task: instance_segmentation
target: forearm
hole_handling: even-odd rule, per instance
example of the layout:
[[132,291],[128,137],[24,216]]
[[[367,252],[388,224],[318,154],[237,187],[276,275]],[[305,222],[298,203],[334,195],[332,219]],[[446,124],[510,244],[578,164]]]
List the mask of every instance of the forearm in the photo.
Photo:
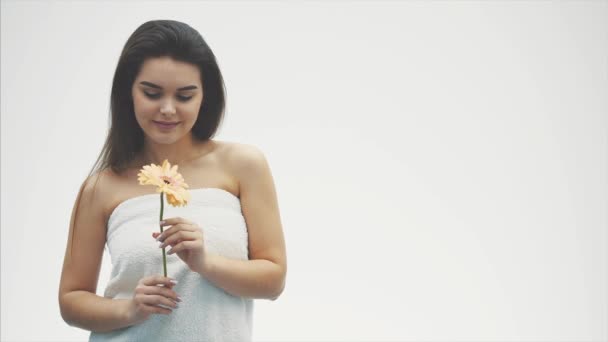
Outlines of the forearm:
[[220,255],[210,254],[204,268],[199,273],[214,285],[235,296],[254,298],[262,298],[274,300],[279,296],[283,289],[284,285],[284,273],[281,267],[277,264],[265,259],[245,260],[239,260],[227,258]]
[[73,291],[64,295],[60,302],[62,316],[65,322],[72,326],[95,332],[108,332],[117,329],[123,328],[132,325],[127,319],[126,311],[128,303],[128,299],[113,299],[102,297],[87,291]]

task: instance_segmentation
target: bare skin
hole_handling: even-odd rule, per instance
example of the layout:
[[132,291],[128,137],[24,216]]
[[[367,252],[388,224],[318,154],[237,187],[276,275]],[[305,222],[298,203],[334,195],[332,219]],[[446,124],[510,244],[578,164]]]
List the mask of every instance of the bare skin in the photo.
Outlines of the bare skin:
[[[198,157],[186,163],[182,163],[178,164],[178,171],[184,178],[190,189],[207,187],[220,188],[229,192],[238,197],[240,193],[239,188],[239,183],[235,176],[232,174],[227,155],[230,149],[231,143],[215,140],[211,140],[196,147]],[[106,222],[111,213],[119,204],[128,199],[143,195],[156,193],[156,188],[152,186],[143,186],[139,184],[137,175],[144,164],[138,159],[133,162],[131,167],[122,174],[118,175],[108,171],[106,173],[108,181],[104,193],[108,194],[109,198],[105,199],[104,207]]]

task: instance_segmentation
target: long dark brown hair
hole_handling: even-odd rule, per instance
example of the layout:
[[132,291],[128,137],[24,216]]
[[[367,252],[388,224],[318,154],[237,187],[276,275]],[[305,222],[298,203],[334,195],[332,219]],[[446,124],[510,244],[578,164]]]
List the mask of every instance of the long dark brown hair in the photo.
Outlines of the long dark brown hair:
[[[177,61],[189,63],[199,67],[204,98],[196,121],[192,129],[194,139],[202,141],[211,139],[216,133],[223,119],[225,106],[225,85],[214,54],[199,32],[187,24],[172,20],[152,20],[142,24],[128,38],[119,58],[112,84],[110,107],[110,126],[106,140],[100,154],[79,190],[76,201],[74,218],[70,231],[74,230],[82,193],[90,177],[95,173],[96,177],[93,193],[101,174],[104,170],[110,169],[118,175],[128,168],[130,162],[142,151],[144,143],[144,134],[135,117],[131,90],[134,81],[144,61],[148,58],[168,56]],[[70,256],[72,252],[73,235],[70,246]]]

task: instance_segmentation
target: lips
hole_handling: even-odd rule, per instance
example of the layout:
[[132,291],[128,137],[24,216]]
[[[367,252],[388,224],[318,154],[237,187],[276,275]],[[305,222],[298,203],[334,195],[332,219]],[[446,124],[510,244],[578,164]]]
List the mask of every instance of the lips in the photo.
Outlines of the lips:
[[174,122],[168,123],[156,121],[153,121],[158,128],[164,131],[170,130],[177,126],[180,123],[178,122]]

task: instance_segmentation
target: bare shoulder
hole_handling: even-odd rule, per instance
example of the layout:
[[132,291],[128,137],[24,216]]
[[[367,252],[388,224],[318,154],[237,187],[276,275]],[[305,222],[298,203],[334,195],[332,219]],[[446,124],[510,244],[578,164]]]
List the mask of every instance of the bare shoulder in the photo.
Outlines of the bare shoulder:
[[[267,210],[266,215],[274,215],[278,214],[278,209],[276,188],[270,166],[265,154],[259,147],[251,144],[239,143],[232,142],[227,144],[224,153],[225,165],[228,165],[229,171],[237,181],[238,185],[242,208],[246,215],[252,216]],[[263,203],[271,206],[263,210],[258,206]]]
[[98,171],[88,176],[82,183],[79,192],[78,198],[76,199],[72,213],[72,220],[76,219],[75,213],[80,210],[98,218],[103,216],[103,210],[99,209],[103,207],[105,191],[104,192],[105,181],[103,173]]
[[86,179],[83,186],[83,195],[85,192],[89,196],[94,196],[97,201],[103,201],[107,194],[112,189],[108,189],[110,182],[110,173],[106,170],[102,170],[95,172]]
[[232,174],[241,182],[248,178],[261,169],[269,169],[267,158],[261,149],[255,145],[243,143],[223,141],[220,143],[222,146],[222,158]]
[[95,186],[99,192],[98,198],[101,204],[103,212],[104,222],[107,222],[110,213],[116,205],[117,197],[116,199],[116,194],[121,193],[120,189],[121,183],[121,177],[109,168],[96,173],[95,181],[99,183]]

